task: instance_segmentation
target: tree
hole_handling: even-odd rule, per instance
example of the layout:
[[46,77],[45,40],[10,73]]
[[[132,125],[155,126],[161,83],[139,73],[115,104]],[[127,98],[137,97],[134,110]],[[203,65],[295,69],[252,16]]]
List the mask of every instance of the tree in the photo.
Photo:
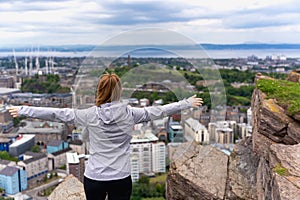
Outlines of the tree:
[[40,147],[41,146],[35,145],[31,147],[30,151],[32,152],[39,153],[41,151]]

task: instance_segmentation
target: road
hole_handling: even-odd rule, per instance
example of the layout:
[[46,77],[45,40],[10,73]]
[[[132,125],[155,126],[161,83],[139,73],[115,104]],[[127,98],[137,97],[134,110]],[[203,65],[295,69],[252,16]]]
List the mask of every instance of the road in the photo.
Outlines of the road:
[[[45,184],[44,184],[40,186],[34,188],[30,190],[23,191],[22,193],[30,196],[35,200],[47,200],[48,197],[44,197],[38,196],[38,192],[43,190],[52,186],[58,185],[61,181],[61,179],[57,179]],[[62,178],[66,177],[66,173],[62,170],[59,170],[58,172],[58,176],[62,177]],[[22,197],[15,196],[15,200],[22,200]]]

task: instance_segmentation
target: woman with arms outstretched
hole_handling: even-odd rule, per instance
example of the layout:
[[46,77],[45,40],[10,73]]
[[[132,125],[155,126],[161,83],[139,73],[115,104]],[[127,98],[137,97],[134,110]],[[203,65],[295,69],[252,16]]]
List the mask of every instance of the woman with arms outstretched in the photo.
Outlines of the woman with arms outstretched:
[[201,98],[196,98],[196,95],[184,100],[162,106],[155,106],[140,108],[131,107],[126,104],[120,102],[122,87],[119,77],[115,74],[103,74],[99,80],[97,88],[96,105],[86,109],[55,108],[43,107],[17,106],[9,108],[9,111],[13,117],[24,116],[53,121],[72,123],[78,126],[82,126],[89,133],[90,149],[90,157],[84,173],[84,188],[87,200],[104,200],[107,194],[109,200],[129,200],[131,195],[132,187],[130,163],[130,144],[132,131],[135,124],[141,123],[171,115],[187,108],[200,106],[203,102]]

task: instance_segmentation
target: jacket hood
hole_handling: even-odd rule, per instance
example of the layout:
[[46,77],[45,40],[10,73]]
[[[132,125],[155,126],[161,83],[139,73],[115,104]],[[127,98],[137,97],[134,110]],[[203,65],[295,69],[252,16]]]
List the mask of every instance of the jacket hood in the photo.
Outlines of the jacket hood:
[[99,107],[97,107],[98,116],[101,121],[103,121],[104,124],[112,124],[117,123],[124,120],[127,116],[127,104],[125,103],[116,102],[112,102],[110,103],[103,104]]

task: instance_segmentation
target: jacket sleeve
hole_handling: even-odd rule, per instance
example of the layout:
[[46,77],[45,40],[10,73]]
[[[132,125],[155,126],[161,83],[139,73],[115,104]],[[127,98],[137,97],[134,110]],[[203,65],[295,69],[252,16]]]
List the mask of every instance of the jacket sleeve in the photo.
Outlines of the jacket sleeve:
[[141,108],[137,108],[133,107],[131,108],[134,121],[136,124],[139,123],[148,121],[158,119],[177,113],[182,110],[193,107],[190,101],[186,99],[183,100],[180,100],[182,101],[172,103],[161,106],[153,106]]
[[23,116],[41,119],[52,121],[61,122],[72,123],[81,126],[85,126],[87,121],[87,113],[85,109],[80,110],[67,108],[38,107],[24,106],[18,106],[18,114]]

